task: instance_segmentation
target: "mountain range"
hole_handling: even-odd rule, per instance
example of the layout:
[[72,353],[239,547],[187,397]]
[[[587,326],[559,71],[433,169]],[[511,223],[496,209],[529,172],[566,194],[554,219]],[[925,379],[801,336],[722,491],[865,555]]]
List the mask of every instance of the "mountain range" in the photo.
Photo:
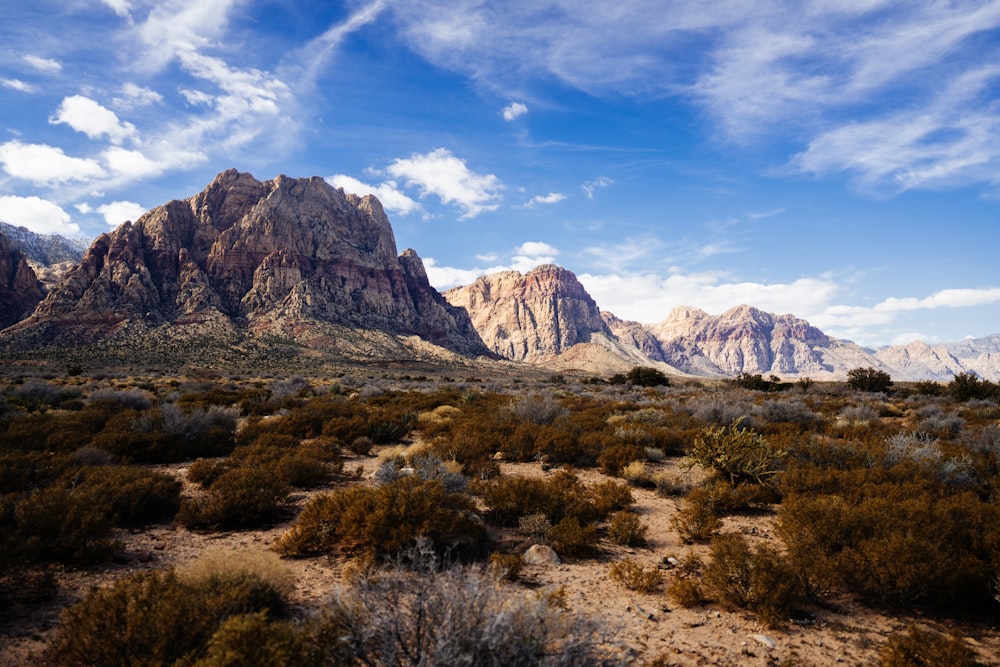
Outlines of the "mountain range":
[[950,380],[956,373],[973,372],[987,379],[1000,380],[1000,334],[948,345],[911,344],[872,350],[830,336],[793,315],[774,315],[744,304],[716,316],[692,307],[676,308],[657,325],[626,321],[600,309],[571,271],[548,264],[524,273],[509,271],[485,276],[441,294],[430,285],[422,261],[412,248],[398,253],[390,223],[376,197],[348,194],[317,177],[301,179],[280,176],[266,182],[230,169],[218,175],[201,193],[162,205],[94,240],[89,246],[2,224],[0,233],[0,350],[14,355],[41,350],[121,350],[121,356],[211,356],[210,349],[227,358],[243,353],[267,356],[269,350],[309,358],[337,358],[354,361],[519,363],[552,370],[606,374],[645,364],[679,375],[727,377],[742,373],[776,375],[783,378],[840,379],[852,368],[871,366],[889,372],[895,380]]

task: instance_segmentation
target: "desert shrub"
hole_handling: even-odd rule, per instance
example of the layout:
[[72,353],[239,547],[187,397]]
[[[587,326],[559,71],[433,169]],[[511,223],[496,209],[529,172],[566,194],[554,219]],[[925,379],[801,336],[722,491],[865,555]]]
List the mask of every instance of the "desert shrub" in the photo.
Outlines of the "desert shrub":
[[968,372],[955,375],[952,381],[947,385],[946,390],[949,395],[956,400],[965,402],[970,400],[996,398],[1000,395],[1000,386],[978,377],[975,373]]
[[808,482],[809,476],[799,475],[795,491],[786,495],[780,508],[778,529],[786,543],[791,561],[815,595],[834,590],[847,590],[864,598],[891,605],[956,606],[968,607],[990,603],[988,588],[1000,535],[997,531],[1000,509],[969,491],[952,491],[933,480],[911,476],[913,468],[902,465],[889,470],[849,471],[825,471],[815,485]]
[[398,564],[390,569],[362,573],[335,591],[310,630],[311,647],[322,664],[399,665],[403,667],[422,665],[487,665],[561,667],[600,665],[606,667],[628,664],[627,655],[613,638],[613,629],[596,619],[574,616],[551,603],[548,596],[519,592],[509,587],[497,587],[495,578],[480,570],[452,567],[442,570],[425,556],[409,557],[409,568]]
[[79,388],[58,386],[42,380],[30,380],[14,388],[10,395],[11,402],[25,410],[30,411],[59,406],[65,402],[78,399],[82,393]]
[[94,665],[119,666],[167,664],[197,656],[222,622],[236,614],[251,614],[285,604],[278,593],[251,575],[242,574],[213,580],[206,584],[194,586],[182,583],[172,571],[138,573],[92,593],[82,601],[65,611],[50,651],[51,656],[58,665]]
[[115,525],[124,526],[133,526],[173,519],[180,506],[181,484],[172,476],[142,468],[127,466],[105,466],[100,468],[84,467],[71,483],[79,488],[91,489],[90,502],[106,509]]
[[503,476],[477,484],[475,489],[486,507],[486,518],[490,523],[501,526],[515,526],[521,517],[536,514],[543,514],[553,523],[558,523],[563,517],[572,516],[585,524],[602,518],[612,511],[623,508],[632,502],[631,493],[627,485],[611,482],[596,485],[589,491],[576,476],[566,471],[560,471],[546,479]]
[[448,469],[447,465],[434,455],[415,456],[410,462],[410,466],[404,468],[395,460],[385,462],[375,471],[374,480],[380,484],[390,483],[409,475],[414,475],[425,481],[434,480],[439,481],[449,493],[457,493],[465,490],[469,480],[460,473]]
[[632,547],[645,545],[648,528],[634,512],[626,511],[622,511],[612,514],[607,536],[616,544]]
[[129,409],[140,410],[145,410],[151,407],[152,402],[148,393],[138,389],[121,389],[101,388],[93,391],[89,394],[88,398],[90,402],[106,401]]
[[373,441],[368,436],[360,436],[353,439],[348,446],[349,451],[359,456],[367,456],[371,451],[374,445]]
[[293,593],[295,585],[295,576],[285,563],[273,552],[224,549],[202,552],[192,561],[175,569],[176,576],[182,583],[195,587],[209,587],[232,580],[238,577],[250,581],[259,580],[266,588],[274,591],[280,599],[286,599]]
[[666,584],[665,591],[668,597],[676,603],[686,608],[696,607],[705,604],[708,599],[701,582],[701,576],[703,568],[703,562],[697,557],[692,555],[680,559]]
[[621,476],[623,469],[629,464],[635,461],[641,461],[645,459],[645,450],[635,445],[615,445],[602,452],[598,457],[598,463],[602,471],[609,476]]
[[[629,508],[635,502],[631,490],[628,485],[610,480],[606,480],[592,486],[589,493],[593,506],[595,519],[601,519],[606,517],[612,512]],[[583,514],[584,518],[589,515]]]
[[955,667],[977,667],[980,663],[976,661],[974,652],[958,637],[944,635],[934,631],[920,628],[914,625],[904,634],[892,634],[879,652],[882,667],[935,667],[941,665],[947,665]]
[[629,370],[624,377],[625,381],[634,385],[647,387],[664,386],[669,386],[669,379],[663,372],[658,369],[650,367],[641,367],[637,366]]
[[771,447],[763,436],[745,427],[740,426],[738,421],[734,421],[727,426],[706,428],[693,442],[687,453],[687,465],[696,465],[716,472],[726,477],[734,486],[741,483],[772,484],[775,477],[781,472],[783,460],[788,452]]
[[685,542],[706,542],[712,538],[722,526],[719,510],[716,506],[714,497],[706,490],[701,487],[696,487],[689,492],[678,511],[671,519],[671,524]]
[[448,492],[438,480],[425,481],[415,476],[408,476],[376,488],[348,487],[315,497],[305,507],[293,526],[280,538],[275,547],[279,554],[290,556],[305,556],[336,551],[378,557],[390,556],[410,547],[421,537],[427,539],[438,551],[451,553],[457,557],[480,557],[488,544],[487,532],[470,497]]
[[239,667],[245,665],[265,667],[284,667],[288,665],[311,665],[306,639],[296,626],[288,622],[271,620],[266,610],[254,613],[235,615],[224,620],[210,638],[205,648],[205,656],[192,663],[192,667]]
[[803,429],[815,428],[820,422],[819,416],[801,399],[786,398],[782,399],[769,400],[755,407],[752,411],[753,416],[769,423],[783,423],[792,424]]
[[764,623],[773,626],[778,625],[788,620],[796,595],[796,582],[794,570],[784,557],[767,545],[750,546],[741,535],[724,535],[713,540],[710,550],[709,559],[703,570],[703,581],[709,595],[718,598],[724,605],[748,609],[755,612]]
[[230,468],[225,460],[217,459],[199,459],[191,464],[188,470],[187,476],[188,480],[205,488],[209,487],[213,482]]
[[698,400],[693,407],[688,408],[695,419],[705,424],[716,425],[720,426],[737,423],[742,426],[749,428],[753,423],[749,415],[753,412],[753,405],[747,401],[731,396],[722,398],[718,397]]
[[634,461],[624,466],[621,472],[621,477],[632,486],[645,487],[655,486],[652,477],[648,471],[645,461]]
[[596,528],[591,525],[582,524],[576,516],[567,516],[553,525],[548,534],[549,542],[559,555],[571,557],[587,557],[593,555],[596,551],[598,538]]
[[282,513],[288,493],[288,487],[284,480],[267,470],[243,467],[238,467],[226,471],[210,484],[205,496],[184,500],[177,518],[185,527],[205,529],[257,527],[274,522]]
[[521,554],[509,554],[498,552],[492,552],[489,557],[489,571],[500,580],[509,581],[516,581],[524,564]]
[[562,406],[557,399],[547,393],[531,395],[523,394],[515,398],[506,408],[507,413],[515,419],[541,425],[551,424],[558,418],[568,414],[569,410]]
[[612,580],[622,585],[629,590],[650,594],[662,592],[664,584],[664,577],[658,568],[654,566],[648,568],[631,559],[627,558],[613,563],[609,569],[609,575]]
[[884,393],[889,391],[893,384],[889,373],[870,367],[864,368],[855,368],[848,371],[846,385],[853,390],[875,393]]
[[71,488],[66,484],[54,484],[23,497],[13,505],[14,544],[12,558],[30,561],[56,561],[72,563],[85,563],[103,560],[120,550],[120,545],[111,538],[113,518],[107,507],[99,501],[99,493],[92,487]]
[[685,496],[691,491],[692,487],[691,483],[676,474],[663,472],[652,475],[652,482],[658,495],[662,497],[672,497]]
[[551,522],[547,516],[543,513],[539,513],[519,517],[518,529],[534,542],[543,542],[547,539],[548,533],[552,526]]

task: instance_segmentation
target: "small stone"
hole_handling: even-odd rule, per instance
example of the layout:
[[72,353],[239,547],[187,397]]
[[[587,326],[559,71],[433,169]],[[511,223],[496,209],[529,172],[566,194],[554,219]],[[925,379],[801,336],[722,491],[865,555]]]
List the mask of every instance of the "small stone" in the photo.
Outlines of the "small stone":
[[523,562],[528,565],[556,565],[560,563],[560,559],[556,553],[550,546],[537,544],[530,547],[523,556]]
[[765,635],[761,634],[755,634],[751,636],[754,640],[770,649],[776,649],[776,642],[771,638]]

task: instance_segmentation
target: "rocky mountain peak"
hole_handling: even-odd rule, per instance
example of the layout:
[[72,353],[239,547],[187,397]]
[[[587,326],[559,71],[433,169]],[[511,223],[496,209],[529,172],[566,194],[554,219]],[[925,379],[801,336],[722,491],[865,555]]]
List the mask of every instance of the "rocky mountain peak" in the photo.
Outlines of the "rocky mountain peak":
[[489,348],[502,357],[520,361],[532,361],[548,356],[561,354],[574,345],[590,342],[593,334],[614,338],[595,302],[572,272],[559,266],[550,264],[540,266],[525,274],[515,271],[506,271],[481,277],[469,285],[447,291],[444,296],[453,305],[467,310],[480,336]]
[[15,323],[33,310],[43,297],[42,286],[33,270],[30,266],[26,254],[2,232],[0,232],[0,330]]
[[238,329],[294,336],[309,324],[329,324],[405,336],[414,335],[468,354],[487,354],[465,313],[450,306],[429,284],[419,256],[410,251],[399,258],[391,226],[378,199],[347,194],[318,178],[281,177],[260,182],[251,175],[228,169],[218,175],[203,191],[186,200],[169,202],[95,240],[78,266],[42,302],[32,317],[16,326],[15,338],[65,345],[98,340],[125,324],[148,327],[225,320]]

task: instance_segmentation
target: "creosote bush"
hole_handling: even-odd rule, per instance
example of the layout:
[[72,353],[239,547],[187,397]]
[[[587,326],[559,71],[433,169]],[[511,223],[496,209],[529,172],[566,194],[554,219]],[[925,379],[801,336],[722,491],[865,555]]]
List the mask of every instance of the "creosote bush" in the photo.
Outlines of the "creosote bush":
[[664,584],[664,578],[660,570],[656,566],[646,567],[631,559],[627,558],[613,563],[608,570],[610,578],[630,590],[649,594],[662,592]]
[[488,534],[471,498],[459,493],[449,493],[440,481],[407,476],[375,488],[352,486],[314,497],[305,507],[293,526],[275,544],[276,552],[285,556],[305,556],[336,552],[385,558],[409,548],[420,538],[426,539],[438,550],[456,557],[475,558],[485,555],[488,545]]
[[634,511],[619,511],[611,515],[611,520],[608,529],[608,537],[616,544],[632,547],[645,545],[648,528]]
[[724,605],[748,609],[755,612],[764,623],[771,626],[781,625],[789,619],[797,591],[795,572],[786,558],[768,545],[751,546],[741,535],[724,535],[713,540],[708,561],[704,567],[703,576],[704,585],[709,595],[718,598]]

